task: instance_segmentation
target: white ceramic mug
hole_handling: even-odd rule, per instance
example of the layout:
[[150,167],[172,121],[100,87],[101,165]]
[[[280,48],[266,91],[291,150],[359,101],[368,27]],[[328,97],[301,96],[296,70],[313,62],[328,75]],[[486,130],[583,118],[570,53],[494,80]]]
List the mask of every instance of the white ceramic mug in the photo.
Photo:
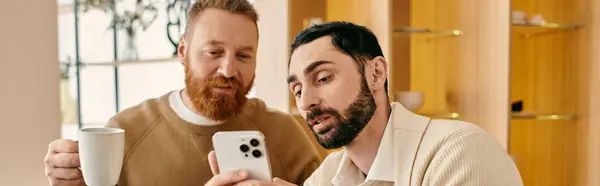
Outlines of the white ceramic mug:
[[124,154],[125,131],[123,129],[115,128],[84,128],[79,130],[79,141],[78,143],[81,168],[86,185],[93,186],[115,186],[118,182],[122,169]]

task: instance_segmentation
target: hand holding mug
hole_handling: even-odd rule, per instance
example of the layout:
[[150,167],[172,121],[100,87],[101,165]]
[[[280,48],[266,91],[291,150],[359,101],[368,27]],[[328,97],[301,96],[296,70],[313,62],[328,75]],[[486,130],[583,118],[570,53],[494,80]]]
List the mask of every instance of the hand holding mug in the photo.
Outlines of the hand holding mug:
[[85,186],[82,174],[79,168],[80,164],[79,156],[78,143],[74,141],[65,139],[59,139],[54,141],[49,144],[49,148],[44,160],[45,164],[45,173],[48,177],[51,186]]

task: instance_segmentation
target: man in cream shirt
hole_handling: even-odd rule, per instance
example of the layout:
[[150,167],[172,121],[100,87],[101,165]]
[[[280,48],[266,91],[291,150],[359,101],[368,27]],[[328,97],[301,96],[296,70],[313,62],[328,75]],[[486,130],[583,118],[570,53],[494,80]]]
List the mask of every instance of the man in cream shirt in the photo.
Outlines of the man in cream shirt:
[[[332,22],[310,27],[298,34],[293,43],[288,82],[296,101],[299,112],[306,120],[319,144],[328,149],[344,148],[343,150],[330,154],[313,174],[305,181],[303,185],[314,186],[396,185],[401,186],[416,185],[439,186],[519,186],[523,185],[519,172],[511,158],[501,146],[481,128],[470,123],[454,120],[437,120],[415,114],[404,108],[400,103],[389,103],[387,84],[388,65],[375,36],[367,28],[346,22]],[[242,184],[247,183],[255,185],[292,185],[278,178],[270,182],[263,182],[230,176],[234,173],[225,173]]]
[[500,144],[479,127],[470,123],[454,120],[436,120],[412,113],[398,103],[389,104],[387,85],[388,64],[382,53],[376,37],[367,28],[346,22],[332,22],[308,28],[297,35],[292,45],[292,53],[288,81],[290,90],[294,94],[299,112],[306,119],[318,142],[325,148],[332,149],[343,147],[343,150],[330,154],[305,183],[305,185],[429,185],[518,186],[522,185],[522,180],[515,164]]

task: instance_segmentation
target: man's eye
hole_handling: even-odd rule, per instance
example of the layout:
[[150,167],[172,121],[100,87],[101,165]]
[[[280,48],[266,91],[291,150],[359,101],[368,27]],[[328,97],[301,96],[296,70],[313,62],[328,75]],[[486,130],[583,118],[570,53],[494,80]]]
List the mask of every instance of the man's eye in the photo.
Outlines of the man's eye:
[[252,57],[250,55],[246,54],[242,54],[244,53],[240,54],[237,56],[243,59],[249,59]]
[[295,97],[299,97],[301,95],[301,91],[298,91],[294,93]]
[[318,83],[325,83],[329,81],[331,77],[332,76],[325,76],[327,77],[320,78],[318,81]]
[[207,53],[205,54],[212,56],[221,54],[221,51],[217,50],[210,50],[205,52]]

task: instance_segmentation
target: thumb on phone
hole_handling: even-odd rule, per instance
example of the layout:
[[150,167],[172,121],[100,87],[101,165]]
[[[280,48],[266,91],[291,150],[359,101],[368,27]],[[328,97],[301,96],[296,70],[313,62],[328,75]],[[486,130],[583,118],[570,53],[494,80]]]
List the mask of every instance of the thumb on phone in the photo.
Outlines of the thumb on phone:
[[218,163],[216,157],[216,155],[214,151],[211,151],[210,153],[209,151],[208,158],[211,170],[214,176],[219,174],[219,170]]

